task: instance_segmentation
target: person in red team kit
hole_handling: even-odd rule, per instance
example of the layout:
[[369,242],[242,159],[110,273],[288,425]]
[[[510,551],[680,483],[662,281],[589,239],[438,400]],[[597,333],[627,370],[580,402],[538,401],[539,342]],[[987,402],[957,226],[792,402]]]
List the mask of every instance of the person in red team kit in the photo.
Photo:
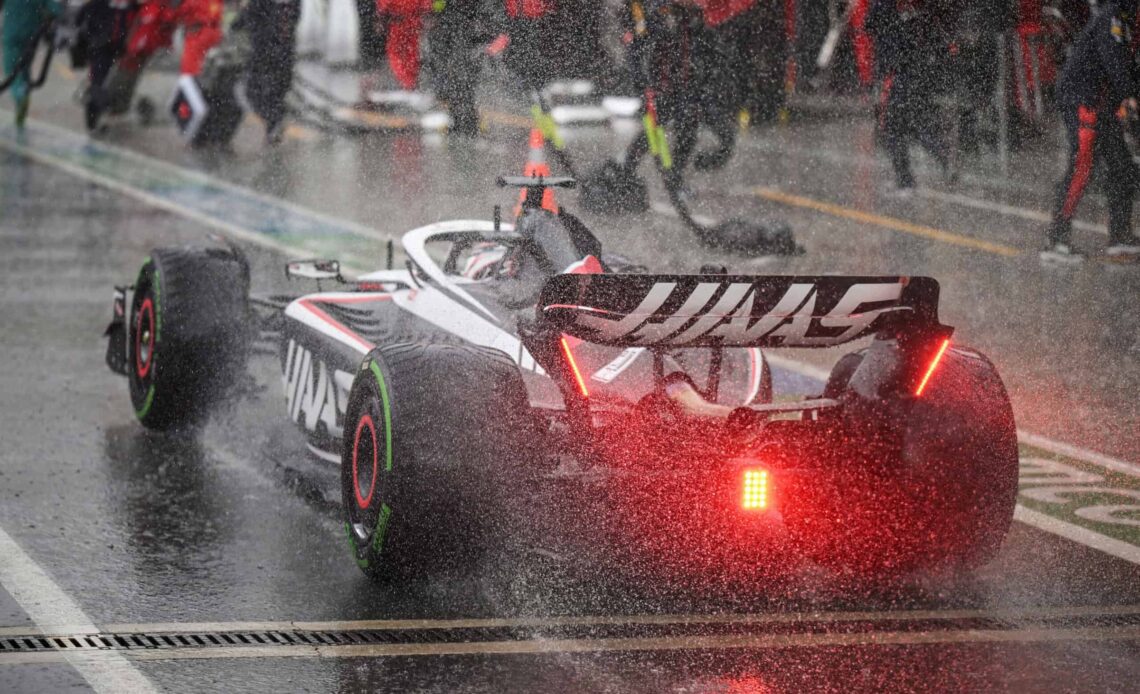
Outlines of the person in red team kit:
[[1132,205],[1137,173],[1124,139],[1121,119],[1134,121],[1137,115],[1136,82],[1133,74],[1136,45],[1133,34],[1138,0],[1113,0],[1100,6],[1075,42],[1057,83],[1058,99],[1070,146],[1067,171],[1058,191],[1047,239],[1048,244],[1040,257],[1047,262],[1080,263],[1084,256],[1071,246],[1072,219],[1085,192],[1096,160],[1101,159],[1107,167],[1104,188],[1108,203],[1110,244],[1106,251],[1108,259],[1133,260],[1140,257],[1140,241],[1132,232]]

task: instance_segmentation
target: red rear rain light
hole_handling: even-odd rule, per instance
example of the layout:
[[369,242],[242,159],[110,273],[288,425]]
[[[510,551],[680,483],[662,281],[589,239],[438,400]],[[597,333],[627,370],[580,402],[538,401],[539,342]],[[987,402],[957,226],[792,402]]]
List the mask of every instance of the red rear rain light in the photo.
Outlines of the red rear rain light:
[[745,469],[743,476],[743,490],[742,507],[746,510],[766,510],[769,503],[769,474],[767,470],[761,469]]
[[570,345],[564,336],[561,340],[561,344],[567,363],[571,370],[574,376],[582,396],[588,398],[589,394],[587,387],[574,357]]
[[928,367],[915,392],[915,396],[921,396],[928,382],[937,368],[944,354],[948,347],[950,340],[946,338],[941,344],[937,352]]

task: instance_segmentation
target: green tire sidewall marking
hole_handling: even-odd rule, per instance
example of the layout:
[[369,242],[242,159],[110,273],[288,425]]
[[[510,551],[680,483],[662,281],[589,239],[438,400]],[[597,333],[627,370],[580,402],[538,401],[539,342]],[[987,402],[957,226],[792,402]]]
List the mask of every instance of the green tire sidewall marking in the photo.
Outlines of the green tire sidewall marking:
[[377,524],[373,534],[372,548],[378,556],[381,552],[388,525],[391,514],[391,508],[386,504],[382,504]]
[[[391,472],[393,460],[392,421],[390,400],[386,383],[381,370],[375,361],[370,361],[369,366],[377,385],[381,397],[384,419],[385,449],[385,472]],[[391,508],[386,504],[382,503],[370,546],[373,553],[378,556],[381,552],[392,513]],[[349,522],[345,522],[345,529],[354,557],[359,567],[363,569],[368,568],[370,564],[367,555],[360,552],[355,535]]]
[[369,367],[375,379],[381,396],[384,418],[385,444],[385,472],[391,472],[393,461],[392,420],[389,395],[385,380],[381,371],[378,365],[375,361],[371,361]]
[[345,531],[355,560],[360,568],[368,568],[369,562],[366,556],[362,556],[359,551],[351,524],[349,522],[345,522]]
[[149,388],[144,402],[142,407],[136,411],[137,418],[144,419],[148,414],[153,404],[155,393],[155,388],[153,384]]

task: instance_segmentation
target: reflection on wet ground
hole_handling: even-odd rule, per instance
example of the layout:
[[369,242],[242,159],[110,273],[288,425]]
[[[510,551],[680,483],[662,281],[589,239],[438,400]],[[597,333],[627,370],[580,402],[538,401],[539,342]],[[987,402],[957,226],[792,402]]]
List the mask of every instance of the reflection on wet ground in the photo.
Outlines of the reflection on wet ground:
[[[417,136],[295,139],[266,155],[243,134],[230,152],[192,153],[170,146],[170,132],[111,132],[110,141],[168,163],[141,162],[56,131],[34,130],[22,146],[0,124],[0,314],[7,367],[0,371],[0,410],[6,426],[0,458],[0,524],[97,625],[333,621],[348,629],[361,620],[540,618],[546,625],[518,644],[455,654],[456,639],[412,639],[427,655],[329,652],[328,656],[137,661],[153,682],[170,691],[516,691],[521,690],[727,692],[894,690],[1126,691],[1137,674],[1136,626],[1119,614],[1140,606],[1135,564],[1024,524],[1015,524],[997,560],[971,577],[918,578],[899,588],[845,581],[794,560],[743,588],[678,590],[619,579],[612,571],[533,540],[457,577],[414,577],[397,586],[375,586],[362,577],[344,550],[333,472],[306,459],[281,412],[277,369],[271,358],[255,360],[256,390],[223,411],[195,438],[147,434],[131,420],[124,385],[104,369],[100,334],[108,317],[110,286],[130,279],[149,247],[200,238],[225,221],[311,253],[338,251],[355,264],[380,265],[383,240],[413,226],[450,217],[486,217],[499,199],[490,178],[522,166],[524,134],[498,126],[484,140],[435,142]],[[1069,274],[1043,270],[1035,258],[1041,225],[1024,212],[1046,209],[1051,150],[1025,153],[1008,179],[980,161],[948,198],[935,189],[906,202],[885,197],[885,163],[875,158],[866,121],[809,122],[749,135],[727,175],[694,177],[702,214],[785,217],[809,251],[804,257],[767,262],[704,252],[673,218],[653,213],[615,222],[585,215],[608,247],[635,259],[691,270],[711,258],[743,272],[931,273],[943,283],[943,319],[998,363],[1014,399],[1020,424],[1030,432],[1137,461],[1140,315],[1133,305],[1140,273],[1095,262]],[[0,691],[56,690],[83,683],[69,664],[5,664],[0,653]],[[632,616],[794,616],[800,626],[696,627],[674,622],[645,631]],[[282,248],[250,245],[258,290],[280,288]],[[616,147],[609,131],[597,128],[569,138],[576,156],[593,161]],[[31,626],[15,597],[0,590],[0,636]],[[550,626],[550,616],[617,616],[617,624],[570,633]],[[1028,448],[1023,455],[1051,461],[1053,474],[1091,473],[1090,462]],[[233,190],[217,181],[241,185],[306,208],[303,212]],[[53,110],[51,97],[41,102],[49,119],[74,129],[72,110]],[[666,650],[649,650],[655,642],[602,648],[608,639],[669,639]],[[127,195],[90,182],[97,175],[137,188]],[[36,163],[14,153],[23,147],[61,159]],[[1080,232],[1089,249],[1104,245],[1096,229]],[[1094,199],[1085,219],[1093,227],[1103,215]],[[794,355],[825,367],[834,356]],[[1079,613],[1049,621],[1048,610],[1061,608]],[[915,611],[933,613],[921,621],[900,619]],[[1099,479],[1125,487],[1100,466]],[[834,614],[868,613],[839,624]],[[805,385],[786,372],[777,383]],[[698,640],[729,635],[748,642]],[[88,179],[60,171],[61,161]]]

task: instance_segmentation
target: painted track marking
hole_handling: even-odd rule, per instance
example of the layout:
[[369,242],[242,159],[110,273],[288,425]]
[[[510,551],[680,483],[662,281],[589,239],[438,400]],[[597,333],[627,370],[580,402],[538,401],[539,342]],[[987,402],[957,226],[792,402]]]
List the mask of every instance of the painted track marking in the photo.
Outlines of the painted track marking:
[[[46,572],[27,555],[15,540],[0,527],[0,584],[41,629],[51,629],[43,625],[60,624],[76,625],[78,633],[98,633],[95,625],[81,609],[53,580]],[[83,658],[77,653],[58,652],[57,662],[65,662],[71,665],[96,692],[128,693],[156,691],[154,686],[138,669],[119,653],[107,653],[96,659]]]
[[755,196],[769,201],[810,210],[831,216],[872,225],[926,239],[952,245],[963,247],[1004,257],[1015,257],[1023,254],[1020,249],[1004,244],[984,240],[911,222],[901,219],[877,214],[842,205],[784,192],[770,187],[759,186],[751,189]]
[[[916,192],[921,197],[971,208],[996,213],[1042,224],[1047,224],[1051,222],[1051,215],[1045,212],[961,194],[920,188]],[[1073,228],[1096,233],[1107,236],[1108,232],[1107,226],[1078,220],[1073,220]]]

